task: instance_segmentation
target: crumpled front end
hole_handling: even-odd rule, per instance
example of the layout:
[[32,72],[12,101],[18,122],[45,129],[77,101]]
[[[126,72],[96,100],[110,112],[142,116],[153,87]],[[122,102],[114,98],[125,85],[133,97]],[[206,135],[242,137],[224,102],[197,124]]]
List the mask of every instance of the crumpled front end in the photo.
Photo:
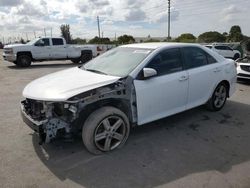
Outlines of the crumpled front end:
[[21,113],[23,121],[33,130],[39,134],[40,138],[40,143],[49,143],[53,139],[57,137],[58,131],[61,131],[66,133],[70,133],[71,129],[70,124],[76,119],[77,109],[76,104],[70,104],[62,102],[60,103],[39,101],[30,99],[27,99],[21,102]]

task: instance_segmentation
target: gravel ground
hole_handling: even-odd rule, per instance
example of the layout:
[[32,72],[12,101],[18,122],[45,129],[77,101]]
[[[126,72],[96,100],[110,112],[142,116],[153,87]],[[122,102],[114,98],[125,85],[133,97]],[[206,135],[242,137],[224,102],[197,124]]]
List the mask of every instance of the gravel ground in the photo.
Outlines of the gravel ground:
[[20,117],[19,104],[22,99],[22,90],[27,83],[34,79],[49,73],[75,66],[70,61],[38,63],[33,65],[29,68],[18,68],[11,64],[0,59],[0,183],[0,187],[61,187],[98,187],[115,188],[122,187],[126,188],[141,187],[181,187],[185,188],[216,187],[235,187],[250,188],[250,86],[250,82],[244,82],[238,83],[238,88],[236,93],[227,103],[224,109],[216,113],[206,111],[203,107],[196,108],[180,114],[133,129],[130,137],[125,147],[115,152],[100,156],[94,156],[88,153],[83,146],[80,138],[76,138],[73,142],[66,142],[59,140],[50,144],[41,146],[38,145],[38,137],[22,121]]

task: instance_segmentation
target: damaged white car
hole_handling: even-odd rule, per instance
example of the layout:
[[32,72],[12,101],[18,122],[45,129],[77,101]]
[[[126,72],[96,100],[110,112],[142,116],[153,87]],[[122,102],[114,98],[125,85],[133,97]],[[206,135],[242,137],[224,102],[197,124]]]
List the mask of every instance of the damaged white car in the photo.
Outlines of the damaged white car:
[[23,96],[27,99],[21,102],[21,111],[24,122],[39,134],[42,142],[48,143],[59,135],[73,135],[81,130],[83,142],[86,147],[91,153],[98,154],[119,148],[124,145],[129,135],[131,127],[144,124],[150,122],[193,108],[200,105],[206,104],[209,109],[215,111],[219,110],[224,106],[226,99],[234,93],[236,82],[236,70],[234,61],[226,59],[214,52],[204,47],[194,44],[166,43],[150,43],[146,44],[134,44],[122,46],[115,49],[111,50],[82,66],[65,70],[37,79],[26,86],[23,92]]

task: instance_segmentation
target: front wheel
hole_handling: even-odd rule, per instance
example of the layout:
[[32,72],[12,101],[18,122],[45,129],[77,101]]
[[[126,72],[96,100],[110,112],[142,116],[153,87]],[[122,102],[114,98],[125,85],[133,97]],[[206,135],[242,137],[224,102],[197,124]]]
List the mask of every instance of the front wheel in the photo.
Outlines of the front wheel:
[[228,89],[229,89],[225,83],[220,83],[216,88],[212,96],[208,102],[207,101],[207,106],[209,110],[214,111],[218,111],[222,109],[226,102],[227,98]]
[[100,154],[112,151],[121,147],[124,145],[129,135],[130,129],[129,121],[126,115],[120,110],[116,108],[112,107],[103,107],[91,113],[85,122],[82,131],[82,136],[83,142],[88,151],[93,154]]
[[237,52],[237,54],[235,54],[233,60],[236,60],[240,58],[240,56]]
[[30,56],[28,55],[20,55],[17,57],[17,61],[16,65],[22,67],[29,67],[31,64],[31,60],[32,60]]

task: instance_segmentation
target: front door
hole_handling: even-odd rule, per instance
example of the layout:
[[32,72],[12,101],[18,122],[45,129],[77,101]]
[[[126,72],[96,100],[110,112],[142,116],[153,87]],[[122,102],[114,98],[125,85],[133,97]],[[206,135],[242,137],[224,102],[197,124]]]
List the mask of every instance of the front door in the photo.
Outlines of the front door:
[[51,50],[50,39],[48,38],[43,38],[39,40],[35,43],[33,49],[32,47],[32,52],[33,58],[37,60],[50,59],[51,54]]
[[138,122],[138,126],[139,125],[146,123],[168,116],[185,110],[187,102],[188,82],[188,76],[187,71],[184,70],[180,51],[179,49],[168,49],[161,52],[152,59],[146,67],[155,69],[157,72],[157,76],[147,79],[138,79],[134,80],[134,84],[136,92]]

